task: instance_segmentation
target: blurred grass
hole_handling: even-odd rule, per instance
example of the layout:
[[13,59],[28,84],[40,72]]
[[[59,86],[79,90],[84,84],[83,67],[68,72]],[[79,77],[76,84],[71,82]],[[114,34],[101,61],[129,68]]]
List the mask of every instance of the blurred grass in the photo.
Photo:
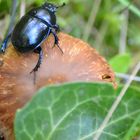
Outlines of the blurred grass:
[[133,5],[132,1],[128,2],[130,1],[122,0],[118,0],[121,4],[125,6],[130,10],[136,15],[139,17],[140,17],[140,11],[137,7]]

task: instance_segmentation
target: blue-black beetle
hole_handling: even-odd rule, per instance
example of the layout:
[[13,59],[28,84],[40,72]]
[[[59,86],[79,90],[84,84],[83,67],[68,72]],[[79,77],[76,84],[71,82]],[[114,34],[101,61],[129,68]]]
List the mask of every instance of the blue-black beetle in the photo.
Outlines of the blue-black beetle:
[[59,46],[58,38],[56,32],[59,31],[59,27],[56,22],[56,17],[55,13],[57,9],[58,8],[65,5],[64,3],[60,6],[55,6],[54,4],[48,3],[44,3],[42,6],[35,8],[31,10],[21,18],[12,31],[4,40],[1,47],[1,52],[3,52],[4,53],[6,49],[8,40],[11,38],[11,41],[13,45],[18,51],[23,53],[31,51],[35,51],[34,52],[39,54],[39,58],[37,63],[33,70],[30,72],[36,72],[40,66],[42,60],[42,56],[43,54],[41,46],[40,46],[44,40],[46,38],[52,33],[54,37],[54,45],[58,45],[56,46],[61,50],[62,54],[63,52]]

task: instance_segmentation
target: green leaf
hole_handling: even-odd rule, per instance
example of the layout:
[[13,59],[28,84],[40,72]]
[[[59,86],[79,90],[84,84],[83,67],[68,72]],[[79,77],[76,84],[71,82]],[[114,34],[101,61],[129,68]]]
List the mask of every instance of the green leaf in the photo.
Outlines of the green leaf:
[[[90,83],[75,83],[71,84],[66,84],[59,86],[52,86],[41,89],[26,106],[22,109],[17,111],[16,115],[15,124],[15,130],[16,140],[69,140],[93,140],[93,137],[97,131],[97,130],[103,121],[108,111],[116,97],[119,93],[121,89],[114,90],[112,86],[108,84]],[[136,128],[140,128],[140,91],[132,88],[129,88],[125,96],[122,100],[117,109],[113,115],[110,121],[107,125],[100,138],[100,140],[130,140],[129,138],[135,135]],[[135,127],[135,132],[133,131]],[[124,137],[126,139],[121,139]]]
[[110,60],[109,63],[115,72],[126,73],[128,70],[131,63],[131,58],[130,54],[126,53],[125,54],[121,54],[117,55]]

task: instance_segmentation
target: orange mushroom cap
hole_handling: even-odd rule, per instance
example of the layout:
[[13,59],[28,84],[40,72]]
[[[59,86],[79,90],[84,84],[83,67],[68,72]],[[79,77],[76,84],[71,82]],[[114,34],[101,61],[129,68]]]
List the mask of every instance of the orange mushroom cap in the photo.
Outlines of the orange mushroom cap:
[[35,66],[38,59],[38,55],[34,53],[28,53],[22,54],[16,51],[11,44],[6,51],[6,55],[0,55],[0,125],[5,128],[11,133],[13,129],[13,121],[16,110],[24,105],[40,87],[51,84],[55,84],[60,83],[77,81],[110,82],[115,85],[115,78],[114,74],[112,70],[109,66],[104,58],[98,54],[96,50],[86,43],[79,39],[73,37],[69,35],[62,33],[58,33],[59,40],[59,44],[64,53],[62,54],[58,48],[59,47],[52,48],[52,45],[54,42],[53,36],[50,35],[48,39],[42,44],[43,54],[43,61],[40,68],[36,74],[37,78],[36,79],[36,84],[33,83],[33,79],[34,75],[29,73]]

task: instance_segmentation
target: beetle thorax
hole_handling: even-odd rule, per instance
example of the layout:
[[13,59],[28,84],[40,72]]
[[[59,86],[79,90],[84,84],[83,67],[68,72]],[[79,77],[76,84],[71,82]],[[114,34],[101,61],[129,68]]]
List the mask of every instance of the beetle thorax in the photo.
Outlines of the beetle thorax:
[[55,13],[53,13],[49,11],[48,10],[41,7],[36,9],[35,9],[30,12],[28,12],[34,16],[38,17],[43,20],[47,22],[47,23],[51,25],[55,25],[56,23],[56,18]]

